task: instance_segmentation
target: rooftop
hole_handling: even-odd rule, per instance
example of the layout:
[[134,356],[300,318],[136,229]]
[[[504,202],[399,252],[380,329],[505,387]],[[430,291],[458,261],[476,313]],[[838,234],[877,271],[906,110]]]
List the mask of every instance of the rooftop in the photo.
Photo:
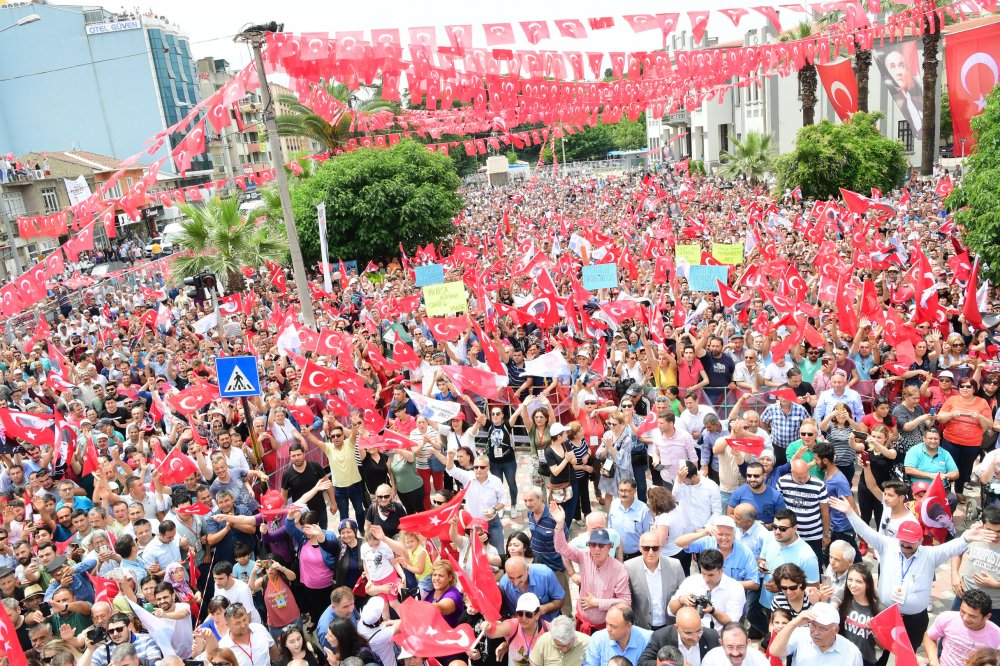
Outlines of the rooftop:
[[[124,162],[115,158],[87,151],[68,151],[48,152],[44,154],[37,152],[28,153],[20,158],[21,162],[32,166],[36,163],[42,164],[47,158],[52,177],[73,176],[88,172],[93,173],[108,173],[117,171],[124,167]],[[140,171],[144,169],[143,164],[134,164],[133,168]]]

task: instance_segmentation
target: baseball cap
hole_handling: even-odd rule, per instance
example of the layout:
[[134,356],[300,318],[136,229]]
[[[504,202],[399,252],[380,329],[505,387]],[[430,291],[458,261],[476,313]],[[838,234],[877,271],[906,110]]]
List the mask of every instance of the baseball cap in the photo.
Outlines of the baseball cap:
[[369,599],[361,610],[360,616],[360,620],[367,625],[372,626],[376,624],[381,617],[384,609],[385,603],[384,599],[380,596],[376,596]]
[[919,523],[911,520],[907,520],[900,524],[896,533],[896,538],[901,541],[914,542],[921,542],[923,539],[923,531]]
[[587,544],[611,545],[612,541],[607,530],[602,528],[591,530],[587,540]]
[[46,571],[50,574],[52,574],[59,570],[61,567],[66,565],[68,561],[66,557],[62,555],[57,555],[46,567]]
[[944,370],[938,374],[938,379],[947,378],[954,379],[954,375],[951,371],[947,370]]
[[820,602],[813,605],[810,610],[814,622],[821,625],[828,625],[839,624],[840,620],[840,615],[836,608],[831,604],[826,602]]
[[538,610],[541,604],[539,598],[533,593],[528,592],[520,596],[517,602],[515,611],[529,611],[534,612]]
[[550,428],[550,436],[555,437],[569,430],[567,426],[560,423],[554,423]]
[[735,530],[736,526],[735,522],[733,518],[727,515],[720,515],[713,518],[712,524],[716,527],[727,527]]

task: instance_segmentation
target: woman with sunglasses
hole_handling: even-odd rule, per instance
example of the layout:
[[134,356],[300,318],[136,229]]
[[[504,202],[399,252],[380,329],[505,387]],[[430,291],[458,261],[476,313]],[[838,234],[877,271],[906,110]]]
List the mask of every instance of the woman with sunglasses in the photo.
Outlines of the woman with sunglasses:
[[631,465],[632,451],[635,436],[623,412],[617,410],[606,422],[610,429],[605,432],[602,442],[596,453],[596,459],[600,461],[598,487],[603,496],[601,502],[603,510],[607,512],[613,499],[617,496],[618,486],[623,479],[634,479]]
[[545,634],[549,629],[549,623],[541,619],[539,610],[541,605],[539,599],[534,593],[528,592],[519,597],[516,606],[515,617],[495,623],[485,622],[483,627],[490,638],[506,638],[507,666],[527,666],[530,661],[531,652],[539,637]]
[[533,464],[532,483],[544,488],[541,472],[548,468],[548,464],[542,465],[542,458],[552,439],[550,429],[556,420],[552,406],[546,396],[558,383],[553,382],[539,395],[530,397],[523,401],[515,412],[514,416],[519,416],[528,434],[529,443]]
[[835,464],[849,482],[854,482],[856,453],[851,445],[854,432],[867,429],[862,425],[853,420],[846,404],[838,403],[823,420],[819,425],[825,436],[826,441],[833,445],[835,454]]
[[805,573],[799,566],[793,563],[786,563],[777,567],[773,574],[773,580],[779,591],[772,599],[771,610],[783,610],[789,613],[793,618],[806,611],[816,602],[820,600],[818,588],[807,588]]
[[541,452],[549,472],[549,493],[553,501],[558,502],[569,515],[574,515],[576,511],[576,501],[574,465],[577,459],[575,451],[569,443],[570,428],[560,423],[554,423],[549,430],[550,436],[548,444]]
[[964,494],[964,485],[970,480],[972,469],[980,452],[984,433],[993,430],[993,415],[986,401],[976,396],[977,387],[973,379],[962,379],[959,383],[959,395],[946,400],[936,418],[939,423],[943,424],[941,446],[951,454],[959,471],[959,476],[955,483],[955,491],[960,503],[966,503],[967,499]]
[[[278,642],[284,666],[319,666],[323,663],[324,659],[312,642],[308,640],[302,628],[296,624],[284,628],[280,633]],[[213,659],[212,666],[216,666]]]

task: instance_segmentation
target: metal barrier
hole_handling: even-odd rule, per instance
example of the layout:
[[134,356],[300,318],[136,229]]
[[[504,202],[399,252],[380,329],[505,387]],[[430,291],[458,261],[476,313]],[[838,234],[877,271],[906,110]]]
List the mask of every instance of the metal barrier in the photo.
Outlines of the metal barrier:
[[[518,180],[528,178],[539,178],[548,180],[582,176],[586,177],[610,173],[624,173],[627,168],[626,160],[622,159],[584,161],[542,165],[538,167],[520,168],[510,169],[508,173],[511,180]],[[489,185],[487,173],[476,173],[465,177],[462,184],[467,187],[474,186],[485,187]]]

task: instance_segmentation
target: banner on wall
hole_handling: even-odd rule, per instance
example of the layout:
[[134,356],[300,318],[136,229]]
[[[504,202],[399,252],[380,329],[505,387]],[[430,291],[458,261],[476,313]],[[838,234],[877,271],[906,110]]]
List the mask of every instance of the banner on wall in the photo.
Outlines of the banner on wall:
[[910,40],[873,50],[873,57],[889,93],[897,107],[909,124],[914,138],[919,138],[923,123],[923,104],[922,71],[919,40]]

